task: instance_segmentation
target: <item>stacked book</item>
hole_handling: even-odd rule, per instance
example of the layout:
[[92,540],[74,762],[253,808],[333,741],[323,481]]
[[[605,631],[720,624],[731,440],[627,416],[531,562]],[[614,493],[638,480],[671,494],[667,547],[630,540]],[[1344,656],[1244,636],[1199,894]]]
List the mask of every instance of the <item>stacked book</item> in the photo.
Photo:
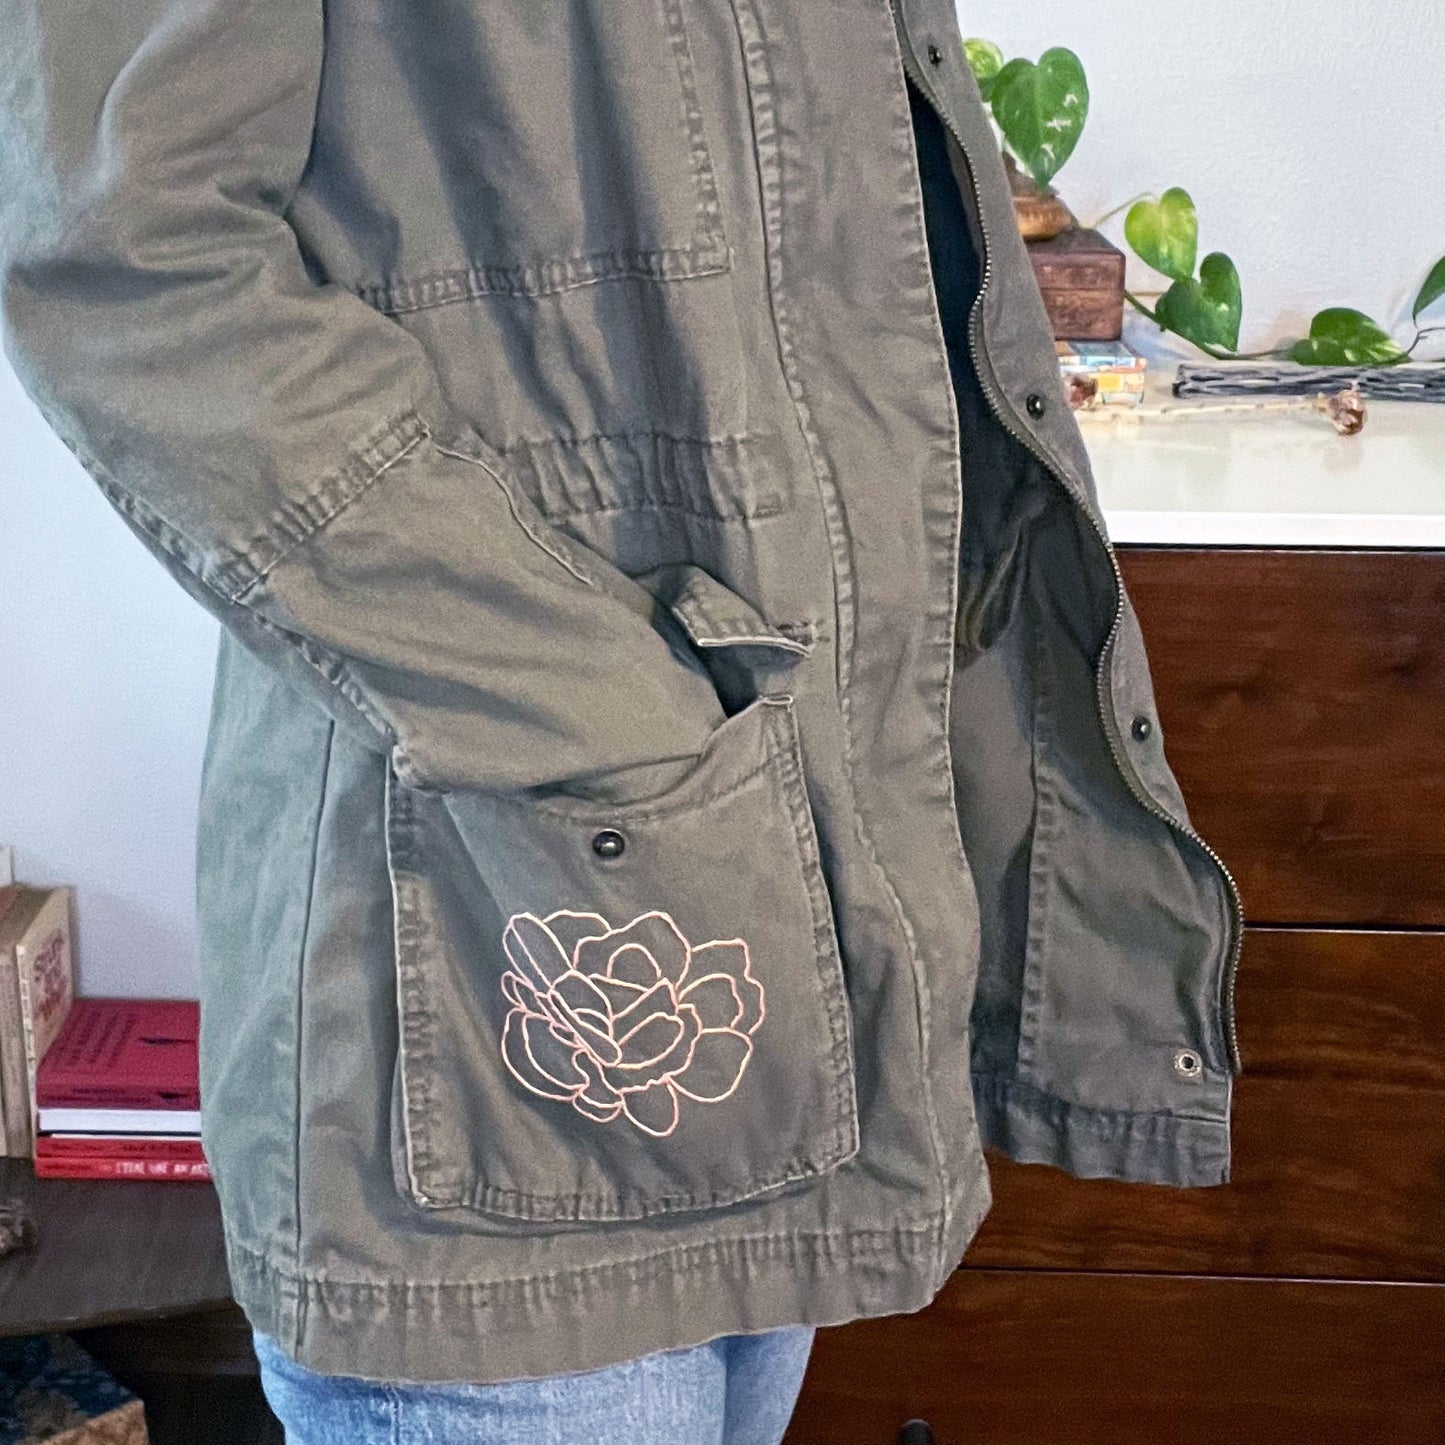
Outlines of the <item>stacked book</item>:
[[194,1000],[83,997],[76,998],[60,1031],[41,1060],[36,1077],[38,1124],[34,1153],[36,1176],[81,1178],[211,1179],[202,1147],[198,1071],[199,1004]]
[[198,1045],[199,1005],[195,1000],[77,997],[75,957],[72,942],[73,889],[66,887],[35,887],[13,882],[10,849],[0,847],[0,1154],[32,1159],[38,1177],[210,1179],[200,1140]]
[[[32,1154],[34,1133],[34,1080],[38,1064],[65,1021],[75,994],[75,975],[72,942],[72,891],[66,887],[38,888],[17,884],[0,877],[0,1148],[6,1156],[28,1157]],[[9,871],[8,854],[0,863]]]
[[1144,400],[1147,367],[1146,358],[1121,340],[1094,341],[1084,340],[1058,340],[1056,344],[1061,373],[1072,404],[1077,410],[1111,407],[1135,407]]

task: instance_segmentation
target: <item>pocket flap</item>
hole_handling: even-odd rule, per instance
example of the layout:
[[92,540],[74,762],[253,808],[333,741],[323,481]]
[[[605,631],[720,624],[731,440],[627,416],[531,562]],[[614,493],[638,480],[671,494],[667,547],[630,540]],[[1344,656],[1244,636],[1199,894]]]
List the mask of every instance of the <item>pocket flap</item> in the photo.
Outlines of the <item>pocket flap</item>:
[[805,656],[813,650],[813,640],[795,637],[764,618],[757,608],[701,567],[689,562],[656,567],[634,578],[676,615],[695,645],[706,648],[749,645],[773,647]]

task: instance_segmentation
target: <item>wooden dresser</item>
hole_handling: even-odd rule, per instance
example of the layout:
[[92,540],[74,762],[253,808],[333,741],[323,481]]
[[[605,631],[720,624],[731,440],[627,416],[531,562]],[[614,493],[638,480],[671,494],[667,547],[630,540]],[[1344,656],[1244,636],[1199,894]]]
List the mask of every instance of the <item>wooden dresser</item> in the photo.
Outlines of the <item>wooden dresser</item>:
[[[996,1202],[958,1272],[926,1311],[820,1331],[788,1445],[893,1445],[908,1419],[927,1420],[937,1445],[1441,1445],[1445,1440],[1445,548],[1120,545],[1120,559],[1149,647],[1167,750],[1196,824],[1236,873],[1249,922],[1238,979],[1237,1018],[1245,1073],[1236,1081],[1232,1182],[1198,1190],[1074,1178],[1052,1167],[1015,1164],[989,1151]],[[1151,494],[1177,504],[1195,457],[1163,454]],[[1368,454],[1314,435],[1290,440],[1329,460],[1357,466]]]

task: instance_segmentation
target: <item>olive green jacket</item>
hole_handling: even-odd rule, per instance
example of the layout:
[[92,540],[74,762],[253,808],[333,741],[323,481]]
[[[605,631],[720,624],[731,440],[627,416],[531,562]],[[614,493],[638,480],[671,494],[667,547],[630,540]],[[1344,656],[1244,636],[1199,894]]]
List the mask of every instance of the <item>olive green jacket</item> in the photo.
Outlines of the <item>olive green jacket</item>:
[[313,1369],[382,1378],[491,1380],[588,1368],[726,1333],[916,1310],[940,1289],[992,1204],[983,1146],[1078,1174],[1202,1187],[1228,1180],[1239,898],[1218,859],[1195,835],[1163,752],[1148,669],[950,0],[785,0],[245,0],[0,0],[0,270],[6,351],[35,402],[142,543],[222,624],[198,846],[204,1140],[223,1207],[232,1283],[249,1319]]

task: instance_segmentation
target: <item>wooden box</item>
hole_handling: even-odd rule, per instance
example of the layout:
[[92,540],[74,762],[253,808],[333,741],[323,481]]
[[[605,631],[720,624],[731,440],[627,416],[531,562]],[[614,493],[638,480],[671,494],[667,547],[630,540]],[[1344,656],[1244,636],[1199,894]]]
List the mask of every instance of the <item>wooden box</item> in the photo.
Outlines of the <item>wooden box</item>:
[[1028,249],[1056,338],[1075,340],[1110,340],[1120,337],[1123,322],[1125,254],[1094,229],[1070,229],[1049,240],[1028,242]]

